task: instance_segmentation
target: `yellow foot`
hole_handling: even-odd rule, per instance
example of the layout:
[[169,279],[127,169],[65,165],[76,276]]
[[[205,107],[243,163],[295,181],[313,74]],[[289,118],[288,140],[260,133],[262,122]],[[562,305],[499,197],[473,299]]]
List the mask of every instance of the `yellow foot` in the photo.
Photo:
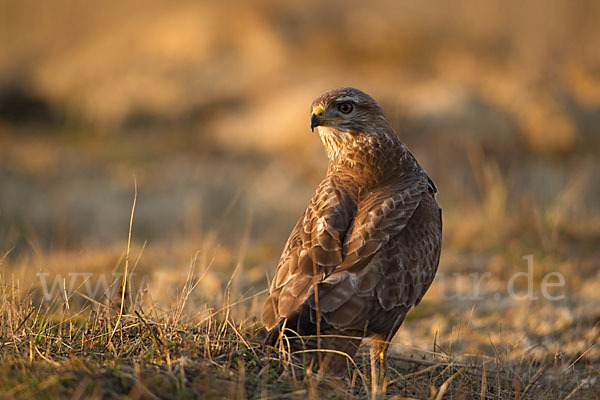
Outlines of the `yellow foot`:
[[[385,396],[387,389],[387,361],[385,347],[380,344],[376,347],[374,343],[370,348],[371,378],[371,399],[377,399],[382,398]],[[377,369],[377,359],[379,359],[379,365]]]

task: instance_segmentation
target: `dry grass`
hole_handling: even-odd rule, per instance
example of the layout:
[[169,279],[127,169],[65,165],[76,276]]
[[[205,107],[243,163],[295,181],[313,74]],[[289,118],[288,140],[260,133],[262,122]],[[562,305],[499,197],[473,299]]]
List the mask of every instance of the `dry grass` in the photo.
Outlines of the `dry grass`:
[[[231,303],[229,284],[224,297],[228,299],[220,308],[210,307],[197,312],[182,316],[190,295],[203,279],[191,267],[190,274],[175,301],[164,308],[156,305],[148,292],[142,291],[127,297],[121,317],[119,298],[93,300],[86,297],[84,290],[68,294],[59,291],[48,301],[41,300],[35,289],[22,286],[21,282],[3,279],[0,357],[2,364],[0,387],[4,398],[114,398],[126,395],[132,398],[323,398],[364,398],[369,396],[369,361],[365,351],[359,355],[356,366],[345,380],[324,379],[308,372],[302,365],[290,363],[286,355],[262,344],[263,333],[251,305],[255,295]],[[522,349],[509,351],[494,343],[491,335],[489,340],[494,349],[494,355],[464,356],[441,345],[430,350],[415,349],[408,355],[392,355],[387,395],[411,398],[520,398],[525,399],[554,398],[593,398],[599,394],[598,365],[586,361],[596,342],[576,359],[564,359],[558,354],[539,361]],[[115,279],[111,284],[119,286],[123,281]]]
[[[347,379],[340,380],[323,377],[302,365],[301,358],[290,358],[283,348],[274,348],[263,345],[264,331],[256,317],[265,291],[249,290],[252,294],[243,295],[239,283],[253,281],[245,274],[246,244],[241,245],[234,270],[224,284],[221,296],[209,294],[211,272],[225,267],[215,264],[215,249],[209,246],[193,255],[186,271],[181,267],[169,290],[155,287],[165,274],[140,281],[137,269],[147,250],[144,245],[130,251],[131,225],[125,252],[112,254],[118,259],[69,284],[70,275],[47,280],[45,288],[40,277],[32,278],[26,269],[12,268],[16,273],[2,275],[0,305],[0,358],[2,367],[0,385],[2,397],[7,398],[156,398],[364,398],[372,396],[368,351],[360,351]],[[600,392],[598,339],[600,335],[599,322],[571,321],[563,329],[544,332],[542,326],[518,326],[520,317],[538,325],[557,313],[554,304],[537,302],[508,306],[511,320],[503,319],[501,310],[493,314],[491,325],[499,324],[500,332],[489,329],[488,300],[464,314],[460,304],[445,318],[439,289],[434,285],[423,304],[410,315],[397,340],[404,350],[393,352],[389,364],[389,382],[386,393],[390,398],[523,399],[555,398],[560,399],[597,398]],[[556,348],[536,349],[540,345],[525,343],[531,333],[557,337]],[[60,262],[69,264],[78,256],[62,254]],[[411,345],[406,335],[420,337],[422,345]],[[575,299],[570,297],[572,313],[579,309]],[[94,298],[90,297],[89,287],[100,287]],[[107,277],[107,286],[99,286],[99,278]],[[424,328],[436,332],[432,337],[420,331]],[[527,316],[521,317],[517,308],[524,308]],[[4,265],[9,255],[8,251],[0,261]],[[570,349],[560,348],[559,344],[576,346]],[[58,282],[53,292],[52,282]]]

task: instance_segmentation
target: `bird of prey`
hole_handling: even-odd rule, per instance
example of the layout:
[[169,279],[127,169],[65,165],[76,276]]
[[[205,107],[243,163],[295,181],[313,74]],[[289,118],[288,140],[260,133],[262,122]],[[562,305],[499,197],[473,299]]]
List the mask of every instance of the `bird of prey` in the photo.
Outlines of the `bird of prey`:
[[360,90],[346,87],[328,91],[316,99],[311,106],[311,129],[318,133],[329,158],[327,173],[289,237],[282,254],[262,311],[262,322],[268,331],[267,341],[273,344],[284,337],[289,349],[309,357],[332,375],[343,376],[362,339],[368,336],[377,345],[371,355],[379,357],[382,371],[386,347],[402,323],[408,311],[420,302],[436,274],[440,255],[442,231],[441,210],[436,201],[437,187],[396,134],[376,101]]

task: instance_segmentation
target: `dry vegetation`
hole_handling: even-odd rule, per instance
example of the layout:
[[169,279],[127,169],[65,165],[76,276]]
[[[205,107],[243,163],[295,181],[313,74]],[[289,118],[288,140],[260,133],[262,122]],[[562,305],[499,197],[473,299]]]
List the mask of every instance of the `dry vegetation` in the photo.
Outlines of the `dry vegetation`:
[[[399,133],[439,186],[444,216],[444,245],[439,274],[423,302],[409,316],[392,343],[388,398],[600,399],[600,202],[600,36],[597,29],[600,7],[594,2],[478,2],[380,1],[376,6],[362,2],[182,2],[132,1],[92,3],[61,0],[46,2],[0,0],[0,243],[0,398],[365,398],[371,394],[368,351],[361,352],[347,380],[331,380],[310,372],[280,350],[261,345],[263,333],[257,315],[286,237],[325,170],[325,154],[308,127],[308,106],[316,95],[335,86],[350,85],[366,90],[379,100]],[[536,299],[510,297],[509,283],[516,272],[528,272],[528,255],[533,262],[530,275],[514,280],[518,296],[531,288]],[[138,189],[133,222],[129,231],[135,177]],[[543,290],[544,282],[557,283],[559,273],[565,284]]]

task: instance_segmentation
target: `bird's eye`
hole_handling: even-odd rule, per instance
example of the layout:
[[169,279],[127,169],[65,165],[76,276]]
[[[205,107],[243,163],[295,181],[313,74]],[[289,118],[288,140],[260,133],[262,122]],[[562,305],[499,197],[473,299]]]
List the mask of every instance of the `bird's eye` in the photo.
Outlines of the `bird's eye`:
[[346,114],[350,113],[353,109],[353,105],[351,103],[345,102],[340,104],[339,104],[338,108],[340,112]]

